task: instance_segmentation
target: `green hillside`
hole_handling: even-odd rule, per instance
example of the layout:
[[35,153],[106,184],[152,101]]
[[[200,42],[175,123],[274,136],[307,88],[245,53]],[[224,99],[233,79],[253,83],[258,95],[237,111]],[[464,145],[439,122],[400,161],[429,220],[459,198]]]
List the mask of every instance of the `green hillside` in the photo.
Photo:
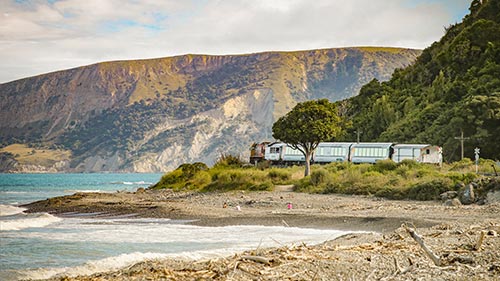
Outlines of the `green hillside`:
[[475,0],[470,7],[470,14],[465,17],[461,23],[449,26],[440,41],[433,44],[424,51],[413,65],[396,71],[390,80],[382,83],[375,79],[361,88],[360,95],[344,102],[346,114],[353,122],[353,126],[349,129],[345,139],[350,140],[356,139],[356,131],[361,131],[361,141],[377,141],[429,143],[443,146],[446,161],[456,160],[460,158],[460,143],[456,138],[463,132],[465,137],[470,139],[465,141],[465,157],[474,158],[473,149],[479,146],[482,158],[500,159],[500,0],[481,1]]

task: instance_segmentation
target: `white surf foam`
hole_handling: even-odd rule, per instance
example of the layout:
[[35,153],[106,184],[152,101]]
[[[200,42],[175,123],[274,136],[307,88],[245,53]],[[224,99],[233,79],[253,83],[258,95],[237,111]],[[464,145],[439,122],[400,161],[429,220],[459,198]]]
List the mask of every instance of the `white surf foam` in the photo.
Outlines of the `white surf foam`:
[[226,245],[258,244],[275,246],[275,241],[282,241],[289,244],[298,241],[308,243],[329,240],[346,233],[335,230],[324,230],[275,226],[276,227],[252,226],[203,227],[176,223],[167,219],[119,218],[95,218],[89,219],[67,216],[64,223],[53,227],[65,229],[56,235],[49,235],[44,232],[38,232],[20,233],[19,235],[28,238],[36,238],[72,242],[80,242],[139,243],[183,243],[202,244],[219,244],[222,238]]
[[53,223],[61,221],[62,219],[46,213],[41,213],[37,214],[28,214],[24,215],[19,218],[17,218],[6,220],[0,220],[0,231],[8,231],[19,230],[27,228],[38,227],[43,227]]
[[27,209],[23,208],[22,208],[10,205],[6,205],[0,204],[0,216],[7,216],[16,214],[21,213]]
[[123,181],[119,181],[117,182],[113,182],[110,184],[114,184],[131,185],[150,185],[154,183],[150,182],[140,181],[135,182]]
[[28,279],[33,280],[67,276],[72,277],[80,275],[91,275],[97,273],[115,271],[135,264],[143,261],[161,259],[173,258],[191,261],[192,260],[200,260],[227,256],[242,251],[251,249],[247,247],[241,247],[237,248],[209,250],[189,252],[171,253],[170,254],[154,253],[149,252],[145,253],[137,252],[110,257],[98,260],[89,261],[80,266],[56,268],[44,268],[20,271],[17,277],[18,280],[23,280]]
[[58,276],[69,276],[71,277],[81,275],[90,275],[95,273],[118,270],[118,269],[126,267],[142,261],[156,259],[165,258],[169,256],[167,254],[153,253],[146,253],[134,252],[136,253],[125,254],[98,260],[89,261],[82,265],[74,267],[52,268],[45,268],[23,271],[19,273],[18,279],[46,279]]

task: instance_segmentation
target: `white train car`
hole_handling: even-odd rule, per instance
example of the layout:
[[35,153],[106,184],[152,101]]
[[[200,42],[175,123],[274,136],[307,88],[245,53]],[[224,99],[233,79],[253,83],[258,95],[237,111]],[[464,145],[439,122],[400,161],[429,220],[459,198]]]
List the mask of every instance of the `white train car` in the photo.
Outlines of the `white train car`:
[[300,164],[305,162],[305,157],[303,153],[299,150],[293,148],[287,145],[286,144],[284,148],[283,159],[282,157],[283,162],[288,163]]
[[391,159],[392,149],[393,143],[355,143],[351,145],[350,158],[351,163],[375,163],[380,160]]
[[427,146],[422,148],[421,151],[420,162],[422,163],[426,163],[437,164],[441,165],[443,161],[442,148],[438,146],[433,145],[429,145]]
[[423,163],[442,164],[442,150],[439,146],[435,146],[427,144],[398,144],[393,146],[393,150],[392,160],[397,163],[398,163],[406,159],[408,159]]
[[429,146],[426,144],[397,144],[393,146],[394,152],[393,150],[392,160],[397,163],[398,163],[406,159],[414,160],[420,163],[422,148]]
[[305,158],[301,151],[294,149],[290,146],[285,143],[277,142],[278,143],[273,143],[267,146],[265,150],[265,160],[270,161],[275,164],[281,163],[282,164],[291,164],[295,163],[300,164],[305,162]]
[[272,143],[267,146],[266,145],[264,159],[271,162],[272,163],[278,163],[282,161],[283,159],[284,148],[287,146],[285,143],[277,142],[273,143]]
[[318,145],[315,151],[313,158],[314,163],[318,163],[322,164],[324,163],[339,162],[345,162],[349,160],[349,156],[350,148],[353,143],[333,142],[323,142]]

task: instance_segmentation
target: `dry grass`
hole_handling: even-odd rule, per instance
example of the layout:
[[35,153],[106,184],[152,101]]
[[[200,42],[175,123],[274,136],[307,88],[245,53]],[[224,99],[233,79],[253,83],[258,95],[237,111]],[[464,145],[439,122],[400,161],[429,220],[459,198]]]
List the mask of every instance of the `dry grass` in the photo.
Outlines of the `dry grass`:
[[0,148],[0,152],[7,152],[13,154],[16,160],[21,164],[28,164],[35,165],[50,166],[57,162],[65,160],[69,160],[71,156],[71,152],[67,150],[54,150],[46,148],[31,148],[23,144],[13,144],[1,149]]

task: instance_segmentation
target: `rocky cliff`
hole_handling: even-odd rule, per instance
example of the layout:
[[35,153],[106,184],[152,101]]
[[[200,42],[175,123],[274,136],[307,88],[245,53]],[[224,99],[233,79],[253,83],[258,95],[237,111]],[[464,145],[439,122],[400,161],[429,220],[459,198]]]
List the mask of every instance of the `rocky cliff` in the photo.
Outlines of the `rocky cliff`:
[[392,48],[373,48],[367,47],[288,52],[271,52],[255,54],[224,56],[188,55],[159,59],[107,62],[27,78],[0,85],[0,139],[2,147],[15,143],[21,143],[55,149],[66,149],[72,152],[70,171],[132,171],[145,172],[170,170],[185,162],[202,161],[211,165],[220,153],[246,154],[252,141],[271,140],[271,127],[276,118],[286,113],[298,102],[310,99],[325,98],[335,101],[356,95],[361,87],[372,79],[387,80],[395,69],[411,64],[421,52],[417,50]]

